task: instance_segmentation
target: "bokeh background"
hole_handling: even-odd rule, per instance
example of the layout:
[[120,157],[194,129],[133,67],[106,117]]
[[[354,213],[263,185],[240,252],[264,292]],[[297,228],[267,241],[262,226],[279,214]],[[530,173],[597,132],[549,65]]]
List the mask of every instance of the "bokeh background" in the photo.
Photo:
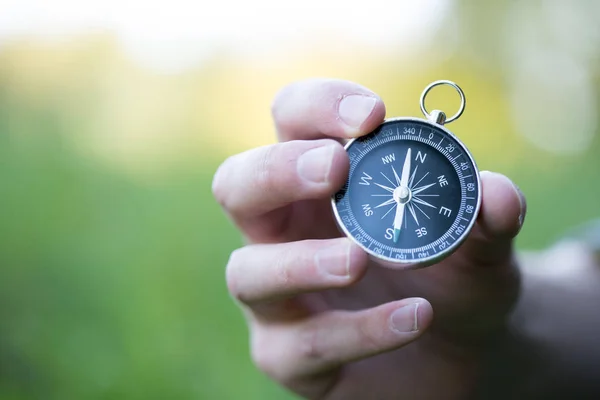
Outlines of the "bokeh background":
[[[367,2],[312,0],[298,2],[266,0],[171,1],[110,0],[68,1],[2,0],[0,12],[0,399],[278,399],[293,398],[257,372],[249,361],[246,326],[226,291],[223,271],[230,252],[243,244],[239,235],[211,197],[211,179],[218,165],[229,155],[276,140],[269,114],[271,101],[278,89],[292,81],[318,75],[356,81],[378,92],[387,104],[388,116],[420,116],[418,101],[422,88],[435,79],[452,79],[461,85],[468,99],[465,115],[449,127],[469,146],[481,168],[507,173],[528,196],[529,213],[517,246],[521,249],[544,249],[571,229],[600,214],[600,155],[598,95],[600,91],[600,2],[586,1],[371,0]],[[453,111],[459,103],[452,89],[433,90],[427,106]]]

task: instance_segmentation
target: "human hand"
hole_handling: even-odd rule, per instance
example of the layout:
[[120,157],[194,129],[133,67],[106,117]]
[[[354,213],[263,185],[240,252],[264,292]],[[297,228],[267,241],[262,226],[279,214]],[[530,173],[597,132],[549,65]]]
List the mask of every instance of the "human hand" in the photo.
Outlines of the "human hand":
[[513,239],[520,230],[526,209],[524,198],[507,177],[493,173],[482,173],[482,206],[476,225],[461,248],[444,261],[425,269],[398,271],[384,268],[370,261],[365,252],[339,233],[332,214],[330,196],[342,186],[348,174],[349,162],[341,142],[368,133],[383,121],[386,109],[380,98],[369,90],[354,83],[336,80],[314,79],[290,84],[276,96],[272,109],[280,143],[250,150],[227,159],[218,169],[213,182],[214,196],[243,233],[247,245],[233,252],[227,266],[227,283],[230,292],[244,312],[250,329],[252,357],[257,366],[274,380],[304,397],[333,399],[442,398],[461,397],[470,390],[479,350],[487,338],[502,330],[508,315],[519,294],[519,271],[513,256]]

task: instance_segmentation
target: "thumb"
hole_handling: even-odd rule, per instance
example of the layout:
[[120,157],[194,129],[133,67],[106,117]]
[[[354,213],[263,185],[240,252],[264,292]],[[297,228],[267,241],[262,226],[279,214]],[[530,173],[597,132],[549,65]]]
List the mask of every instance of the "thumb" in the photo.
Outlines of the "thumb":
[[520,275],[513,256],[513,240],[520,230],[523,222],[526,210],[525,198],[511,180],[500,174],[488,172],[481,172],[482,202],[477,221],[467,239],[453,255],[439,264],[415,272],[419,290],[411,295],[427,298],[432,305],[437,315],[433,330],[455,340],[472,340],[486,337],[485,333],[496,330],[505,323],[505,319],[518,297]]
[[482,191],[482,198],[481,209],[476,223],[471,234],[460,250],[467,265],[482,268],[503,265],[512,257],[512,246],[514,237],[519,233],[523,224],[527,208],[525,197],[519,188],[506,176],[496,173],[485,171],[481,173]]

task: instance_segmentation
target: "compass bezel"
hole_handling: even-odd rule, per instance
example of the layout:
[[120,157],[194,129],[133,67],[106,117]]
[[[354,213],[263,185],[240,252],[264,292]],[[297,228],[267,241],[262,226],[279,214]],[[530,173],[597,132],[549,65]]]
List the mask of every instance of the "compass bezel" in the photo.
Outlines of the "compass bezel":
[[[331,196],[331,204],[334,214],[336,223],[340,231],[358,245],[376,262],[383,266],[395,269],[414,269],[421,268],[435,264],[446,258],[457,250],[465,241],[472,229],[477,219],[481,208],[482,188],[480,176],[480,172],[473,156],[465,144],[452,132],[442,125],[432,122],[428,119],[413,117],[396,117],[387,119],[373,131],[363,136],[367,136],[378,130],[382,133],[384,126],[400,122],[424,124],[441,131],[458,144],[466,156],[473,167],[473,174],[477,189],[477,193],[473,215],[467,226],[454,242],[442,250],[437,251],[430,256],[417,259],[407,259],[405,260],[391,257],[376,252],[370,249],[354,237],[350,232],[344,223],[340,215],[337,207],[336,196],[349,182],[349,175],[343,186]],[[353,138],[345,144],[344,149],[348,152],[349,148],[360,138]]]

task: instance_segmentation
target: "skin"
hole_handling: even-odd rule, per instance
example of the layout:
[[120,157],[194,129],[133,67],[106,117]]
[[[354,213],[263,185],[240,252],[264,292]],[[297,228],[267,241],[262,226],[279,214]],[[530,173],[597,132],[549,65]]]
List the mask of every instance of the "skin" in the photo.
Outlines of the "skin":
[[[498,374],[491,365],[513,362],[512,369],[499,374],[518,376],[519,366],[511,352],[536,335],[523,316],[535,310],[527,293],[545,286],[543,279],[526,276],[512,245],[523,224],[527,206],[523,194],[505,175],[482,171],[482,208],[476,224],[464,245],[450,257],[431,267],[406,271],[390,270],[372,262],[361,249],[339,233],[331,211],[330,196],[342,186],[350,166],[342,144],[348,139],[368,133],[383,121],[386,107],[376,94],[358,84],[340,80],[312,79],[289,84],[278,93],[271,108],[279,143],[250,150],[227,159],[216,172],[213,183],[214,196],[244,236],[246,246],[232,252],[226,271],[227,287],[246,318],[250,331],[251,356],[258,368],[274,380],[302,397],[313,399],[396,399],[467,398],[486,390],[485,384]],[[526,256],[528,265],[542,262],[539,253]],[[535,364],[546,350],[526,358]],[[512,332],[515,321],[521,325],[518,337]]]

